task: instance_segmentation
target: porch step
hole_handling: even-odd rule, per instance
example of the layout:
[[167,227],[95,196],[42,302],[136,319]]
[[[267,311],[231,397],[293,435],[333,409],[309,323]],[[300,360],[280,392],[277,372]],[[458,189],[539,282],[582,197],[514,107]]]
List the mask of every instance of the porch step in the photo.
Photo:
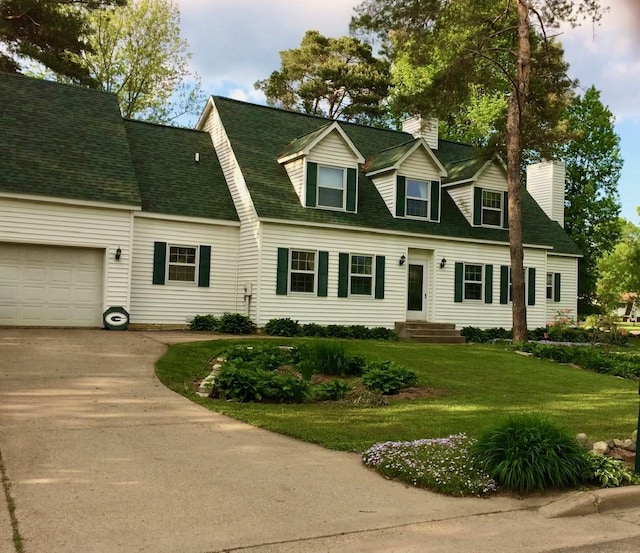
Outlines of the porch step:
[[447,323],[419,322],[410,321],[406,322],[396,322],[394,326],[400,340],[407,340],[424,343],[465,343],[465,338],[460,335],[460,331],[456,329],[454,324]]

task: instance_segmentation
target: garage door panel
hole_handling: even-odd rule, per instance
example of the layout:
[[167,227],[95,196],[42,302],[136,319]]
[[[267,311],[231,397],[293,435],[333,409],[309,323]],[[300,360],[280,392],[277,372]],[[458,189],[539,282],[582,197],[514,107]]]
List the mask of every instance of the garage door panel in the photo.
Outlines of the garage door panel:
[[3,304],[0,308],[0,324],[35,326],[101,326],[104,250],[80,248],[0,243],[0,298]]

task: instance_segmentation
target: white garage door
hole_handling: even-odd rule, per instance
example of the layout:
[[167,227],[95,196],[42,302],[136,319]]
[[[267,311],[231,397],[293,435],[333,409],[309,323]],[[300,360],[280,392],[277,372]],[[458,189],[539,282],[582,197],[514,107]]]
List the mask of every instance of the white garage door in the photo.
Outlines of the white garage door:
[[102,291],[104,250],[79,248],[0,243],[0,325],[43,326],[102,326]]

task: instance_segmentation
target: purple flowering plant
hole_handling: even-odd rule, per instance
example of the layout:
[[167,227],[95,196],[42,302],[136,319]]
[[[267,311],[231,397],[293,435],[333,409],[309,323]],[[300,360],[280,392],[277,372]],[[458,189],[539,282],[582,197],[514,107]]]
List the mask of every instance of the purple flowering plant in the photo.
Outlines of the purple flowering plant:
[[428,488],[441,493],[456,496],[476,495],[481,496],[497,491],[497,483],[482,470],[479,463],[470,451],[476,440],[468,437],[464,432],[444,438],[423,439],[403,442],[390,441],[376,444],[364,452],[362,457],[364,464],[387,477],[409,483],[415,486]]

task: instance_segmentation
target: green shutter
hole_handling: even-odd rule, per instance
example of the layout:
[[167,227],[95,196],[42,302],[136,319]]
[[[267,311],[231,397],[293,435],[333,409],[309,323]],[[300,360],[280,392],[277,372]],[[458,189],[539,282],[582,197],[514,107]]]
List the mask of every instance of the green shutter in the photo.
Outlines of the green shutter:
[[165,242],[155,242],[154,245],[153,274],[153,278],[152,283],[155,285],[165,285],[166,263],[166,254],[167,246]]
[[500,279],[500,304],[508,304],[509,296],[509,266],[501,266]]
[[396,191],[396,217],[405,217],[406,190],[406,178],[403,176],[397,176]]
[[355,212],[357,209],[357,173],[356,169],[352,168],[347,168],[347,191],[346,206],[346,210],[350,212]]
[[561,300],[561,273],[554,273],[554,299],[553,297],[554,302],[560,302]]
[[493,265],[485,265],[485,288],[484,301],[489,304],[493,302]]
[[338,297],[348,297],[349,264],[349,253],[340,253],[339,256],[338,284]]
[[478,187],[474,187],[474,203],[473,224],[479,226],[482,222],[482,189]]
[[463,302],[463,287],[464,269],[464,265],[460,262],[456,262],[455,265],[454,288],[454,302]]
[[277,261],[277,278],[276,295],[287,295],[288,285],[288,272],[289,250],[288,248],[278,248]]
[[503,228],[508,229],[509,227],[509,222],[508,201],[508,192],[504,191],[506,192],[503,192]]
[[200,245],[199,250],[199,261],[198,284],[199,287],[210,287],[210,275],[211,253],[211,246]]
[[329,253],[325,251],[319,251],[318,272],[318,282],[317,295],[321,297],[326,297],[328,294],[328,263]]
[[385,268],[385,256],[376,256],[375,295],[375,299],[384,299]]
[[317,180],[318,172],[317,163],[312,162],[307,162],[306,200],[305,205],[307,207],[316,207],[317,203]]
[[528,268],[528,305],[535,305],[535,301],[536,301],[535,297],[536,279],[536,268]]
[[440,215],[440,182],[436,181],[431,181],[431,191],[430,198],[431,202],[430,213],[430,220],[435,221],[439,221]]

